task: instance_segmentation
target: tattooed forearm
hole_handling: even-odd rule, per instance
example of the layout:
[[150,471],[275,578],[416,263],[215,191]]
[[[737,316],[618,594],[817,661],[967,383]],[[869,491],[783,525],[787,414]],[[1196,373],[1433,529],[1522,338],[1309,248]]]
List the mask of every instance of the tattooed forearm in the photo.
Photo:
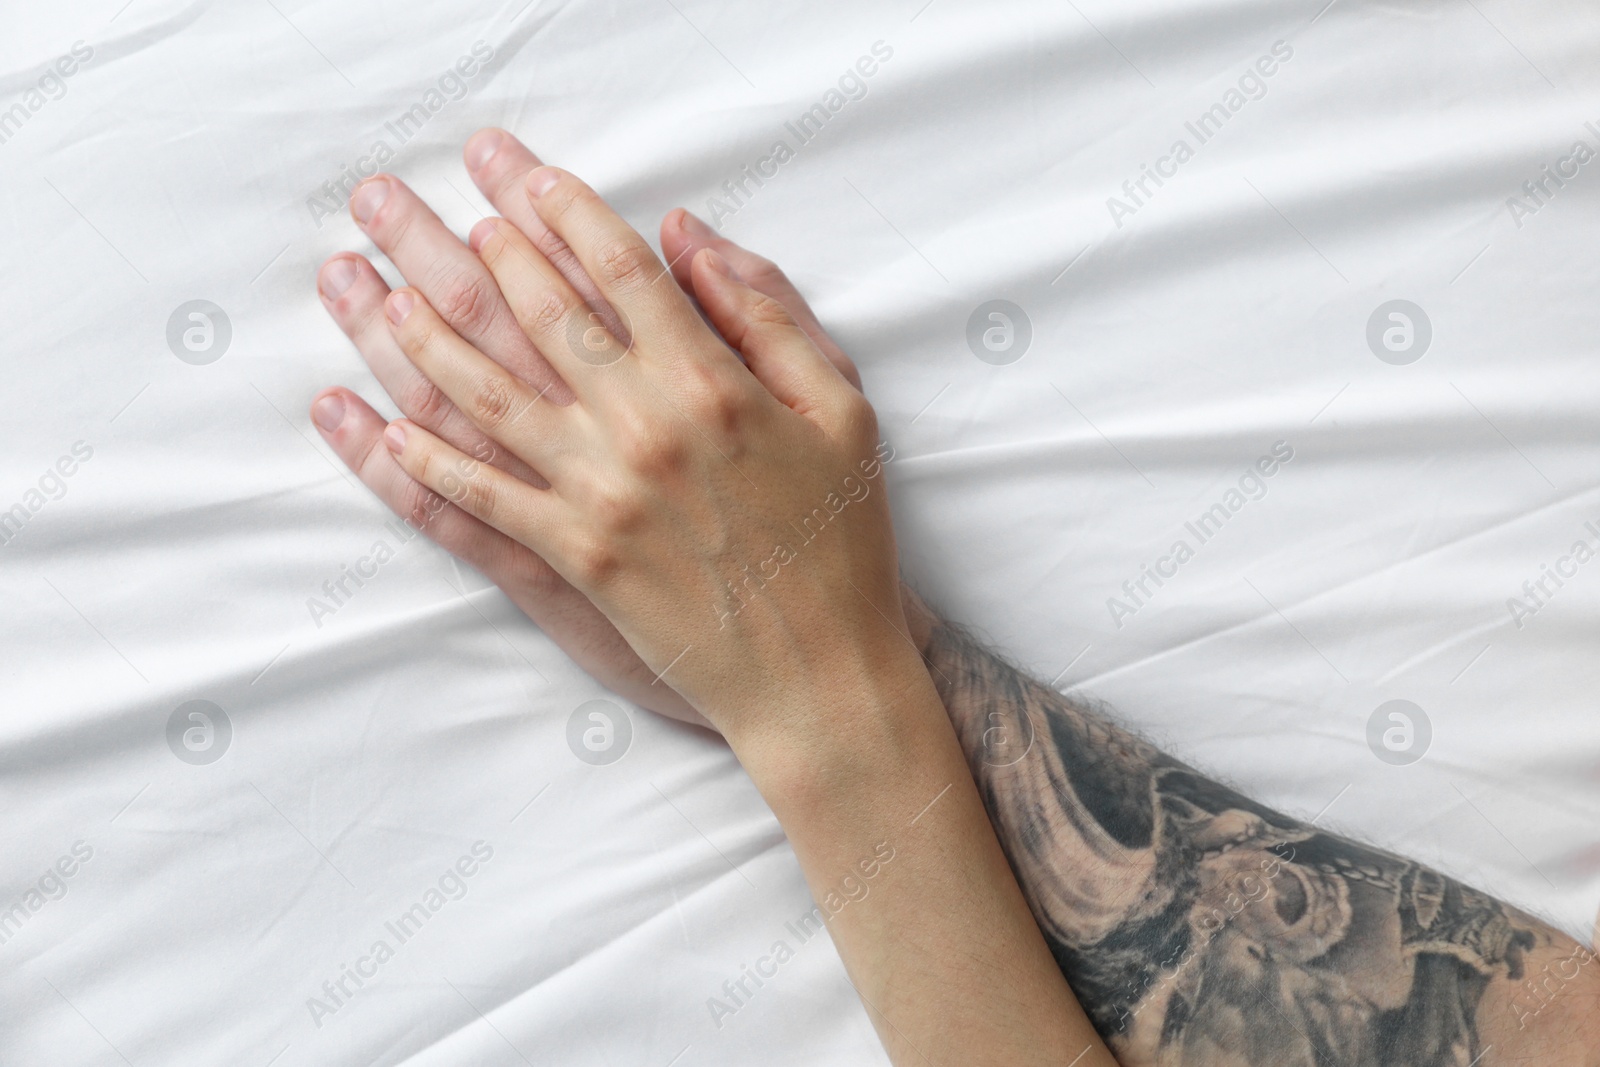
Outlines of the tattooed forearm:
[[[1019,881],[1066,977],[1123,1064],[1248,1067],[1494,1067],[1493,1042],[1530,1031],[1532,973],[1554,958],[1590,979],[1600,970],[1591,951],[1488,896],[1416,863],[1336,836],[1270,810],[1186,766],[1116,725],[1103,713],[1031,679],[946,624],[934,623],[926,641],[930,666]],[[1561,1043],[1585,1040],[1571,1025],[1550,1026],[1524,1047],[1553,1052],[1547,1063],[1588,1063],[1586,1046]],[[1483,1021],[1490,1007],[1509,1017]]]

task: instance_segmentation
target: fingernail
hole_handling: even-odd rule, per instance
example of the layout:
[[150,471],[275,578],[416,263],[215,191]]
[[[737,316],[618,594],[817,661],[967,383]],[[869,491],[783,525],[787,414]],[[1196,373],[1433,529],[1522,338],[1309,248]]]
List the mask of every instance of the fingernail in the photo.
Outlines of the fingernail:
[[387,316],[393,324],[400,325],[411,312],[415,305],[415,298],[409,291],[401,290],[390,294],[386,301],[385,307]]
[[692,213],[685,210],[682,221],[683,229],[690,234],[697,237],[708,239],[718,236],[707,224]]
[[354,261],[347,257],[340,257],[330,261],[323,267],[319,277],[319,288],[323,296],[330,301],[335,300],[348,290],[354,282],[358,274],[358,269]]
[[533,171],[528,182],[529,195],[536,200],[544,195],[560,180],[560,172],[554,167],[541,167]]
[[725,277],[733,277],[732,271],[726,260],[714,250],[706,248],[703,253],[708,266],[717,273]]
[[317,426],[325,433],[332,433],[342,422],[346,409],[345,399],[337,394],[330,394],[319,399],[312,407],[312,417]]
[[397,423],[391,423],[384,432],[384,438],[386,445],[392,453],[397,455],[404,451],[406,437],[404,429]]
[[363,225],[367,224],[386,200],[390,191],[388,181],[382,178],[376,178],[364,182],[356,191],[351,201],[351,211],[356,220]]
[[477,223],[469,233],[468,243],[471,250],[476,253],[480,251],[489,238],[494,232],[494,225],[486,219]]
[[483,168],[502,146],[504,139],[504,134],[497,130],[486,130],[480,132],[472,138],[466,148],[465,159],[470,170],[477,171]]

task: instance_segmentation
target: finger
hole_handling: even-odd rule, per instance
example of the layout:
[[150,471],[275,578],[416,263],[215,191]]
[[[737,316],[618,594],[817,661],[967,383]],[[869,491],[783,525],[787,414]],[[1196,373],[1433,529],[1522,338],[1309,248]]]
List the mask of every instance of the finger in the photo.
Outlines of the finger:
[[389,423],[382,436],[386,448],[409,477],[450,502],[462,511],[548,559],[551,549],[561,549],[560,531],[573,528],[567,508],[553,490],[537,490],[491,466],[476,461],[407,419]]
[[506,130],[491,128],[477,132],[464,147],[464,161],[476,185],[499,213],[521,231],[590,307],[600,313],[605,327],[620,336],[625,335],[599,288],[584,270],[576,255],[563,240],[550,231],[533,207],[526,190],[526,178],[535,169],[543,165],[537,156]]
[[803,414],[831,406],[844,381],[779,301],[752,288],[733,275],[725,259],[708,247],[696,255],[692,268],[694,284],[709,318],[728,343],[743,355],[750,371],[778,401]]
[[611,330],[520,231],[506,220],[490,218],[478,222],[469,236],[470,247],[478,253],[507,300],[520,327],[555,362],[586,408],[603,411],[609,402],[628,392],[626,370],[620,367],[603,381],[595,377],[594,368],[608,368],[622,362],[630,347]]
[[384,389],[405,415],[480,461],[491,462],[541,489],[549,485],[537,472],[507,450],[491,441],[408,359],[391,332],[382,308],[391,290],[368,261],[352,253],[332,257],[319,272],[318,289],[325,307],[358,349]]
[[[571,174],[545,165],[532,171],[524,186],[541,220],[572,249],[586,273],[635,335],[661,341],[663,350],[687,350],[670,342],[703,336],[704,327],[684,293],[671,283],[661,284],[668,272],[645,240],[606,204],[594,190]],[[695,346],[700,351],[715,352],[714,346]]]
[[[311,405],[312,421],[329,445],[371,491],[407,523],[479,571],[508,594],[523,612],[586,670],[611,675],[607,683],[619,693],[673,717],[709,728],[709,723],[671,690],[654,685],[653,672],[637,660],[593,603],[532,550],[473,517],[407,475],[384,442],[385,420],[358,396],[346,389],[332,388],[319,393]],[[618,661],[635,663],[618,677],[615,667]]]
[[409,284],[420,290],[454,331],[536,389],[558,404],[570,403],[571,395],[550,365],[516,325],[515,320],[481,262],[410,188],[392,175],[381,174],[360,184],[350,200],[350,210],[360,227],[395,264]]
[[333,388],[321,392],[311,405],[312,421],[327,442],[358,478],[403,520],[498,583],[514,575],[524,582],[541,567],[554,576],[553,570],[528,549],[460,509],[407,475],[382,441],[387,422],[363,400],[348,390]]
[[824,355],[856,389],[862,388],[859,370],[822,326],[809,304],[781,269],[771,261],[748,250],[719,234],[704,222],[686,210],[680,208],[668,214],[661,227],[661,247],[677,282],[690,295],[700,297],[693,289],[692,260],[702,248],[710,247],[724,258],[736,274],[751,288],[778,301]]
[[386,319],[401,349],[421,373],[440,388],[479,430],[540,471],[552,484],[559,483],[563,456],[571,453],[574,407],[561,408],[542,401],[538,392],[459,337],[415,289],[407,288],[393,291],[385,302]]

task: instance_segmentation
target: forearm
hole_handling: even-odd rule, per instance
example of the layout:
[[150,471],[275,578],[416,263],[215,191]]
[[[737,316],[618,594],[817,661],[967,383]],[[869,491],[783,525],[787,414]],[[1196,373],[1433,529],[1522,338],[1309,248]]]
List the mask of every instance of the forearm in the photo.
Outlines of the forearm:
[[909,600],[934,679],[1001,841],[1054,955],[1089,1015],[1125,1067],[1160,1064],[1361,1067],[1515,1063],[1600,1064],[1600,963],[1588,948],[1476,890],[1416,864],[1342,838],[1271,811],[1166,756],[1110,720],[1017,671]]
[[1115,1063],[1079,1008],[1041,937],[992,830],[942,706],[915,656],[906,647],[893,668],[833,689],[810,741],[734,738],[734,747],[784,825],[818,904],[814,916],[825,923],[869,1014],[895,1064],[1107,1066]]

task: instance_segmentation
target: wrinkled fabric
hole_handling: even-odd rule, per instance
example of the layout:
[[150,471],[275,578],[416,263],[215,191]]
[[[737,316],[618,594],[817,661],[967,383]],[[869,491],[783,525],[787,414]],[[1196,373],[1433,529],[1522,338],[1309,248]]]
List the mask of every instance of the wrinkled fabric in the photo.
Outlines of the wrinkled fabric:
[[1263,802],[1428,862],[1585,936],[1600,902],[1600,734],[1597,290],[1600,279],[1600,14],[1576,0],[1452,5],[1207,2],[583,3],[560,0],[425,5],[112,1],[14,12],[0,72],[0,302],[5,328],[0,568],[0,794],[8,835],[0,867],[0,1063],[373,1064],[885,1064],[829,940],[801,923],[812,905],[781,830],[724,745],[631,707],[609,713],[626,755],[602,765],[580,758],[589,700],[611,700],[486,582],[391,518],[319,440],[305,409],[326,383],[382,394],[314,294],[314,268],[337,249],[375,252],[345,211],[350,186],[381,165],[406,179],[462,234],[488,209],[459,162],[471,131],[499,124],[594,183],[647,236],[680,204],[784,265],[858,364],[896,457],[887,467],[908,579],[1038,675],[1100,696],[1152,740]]

